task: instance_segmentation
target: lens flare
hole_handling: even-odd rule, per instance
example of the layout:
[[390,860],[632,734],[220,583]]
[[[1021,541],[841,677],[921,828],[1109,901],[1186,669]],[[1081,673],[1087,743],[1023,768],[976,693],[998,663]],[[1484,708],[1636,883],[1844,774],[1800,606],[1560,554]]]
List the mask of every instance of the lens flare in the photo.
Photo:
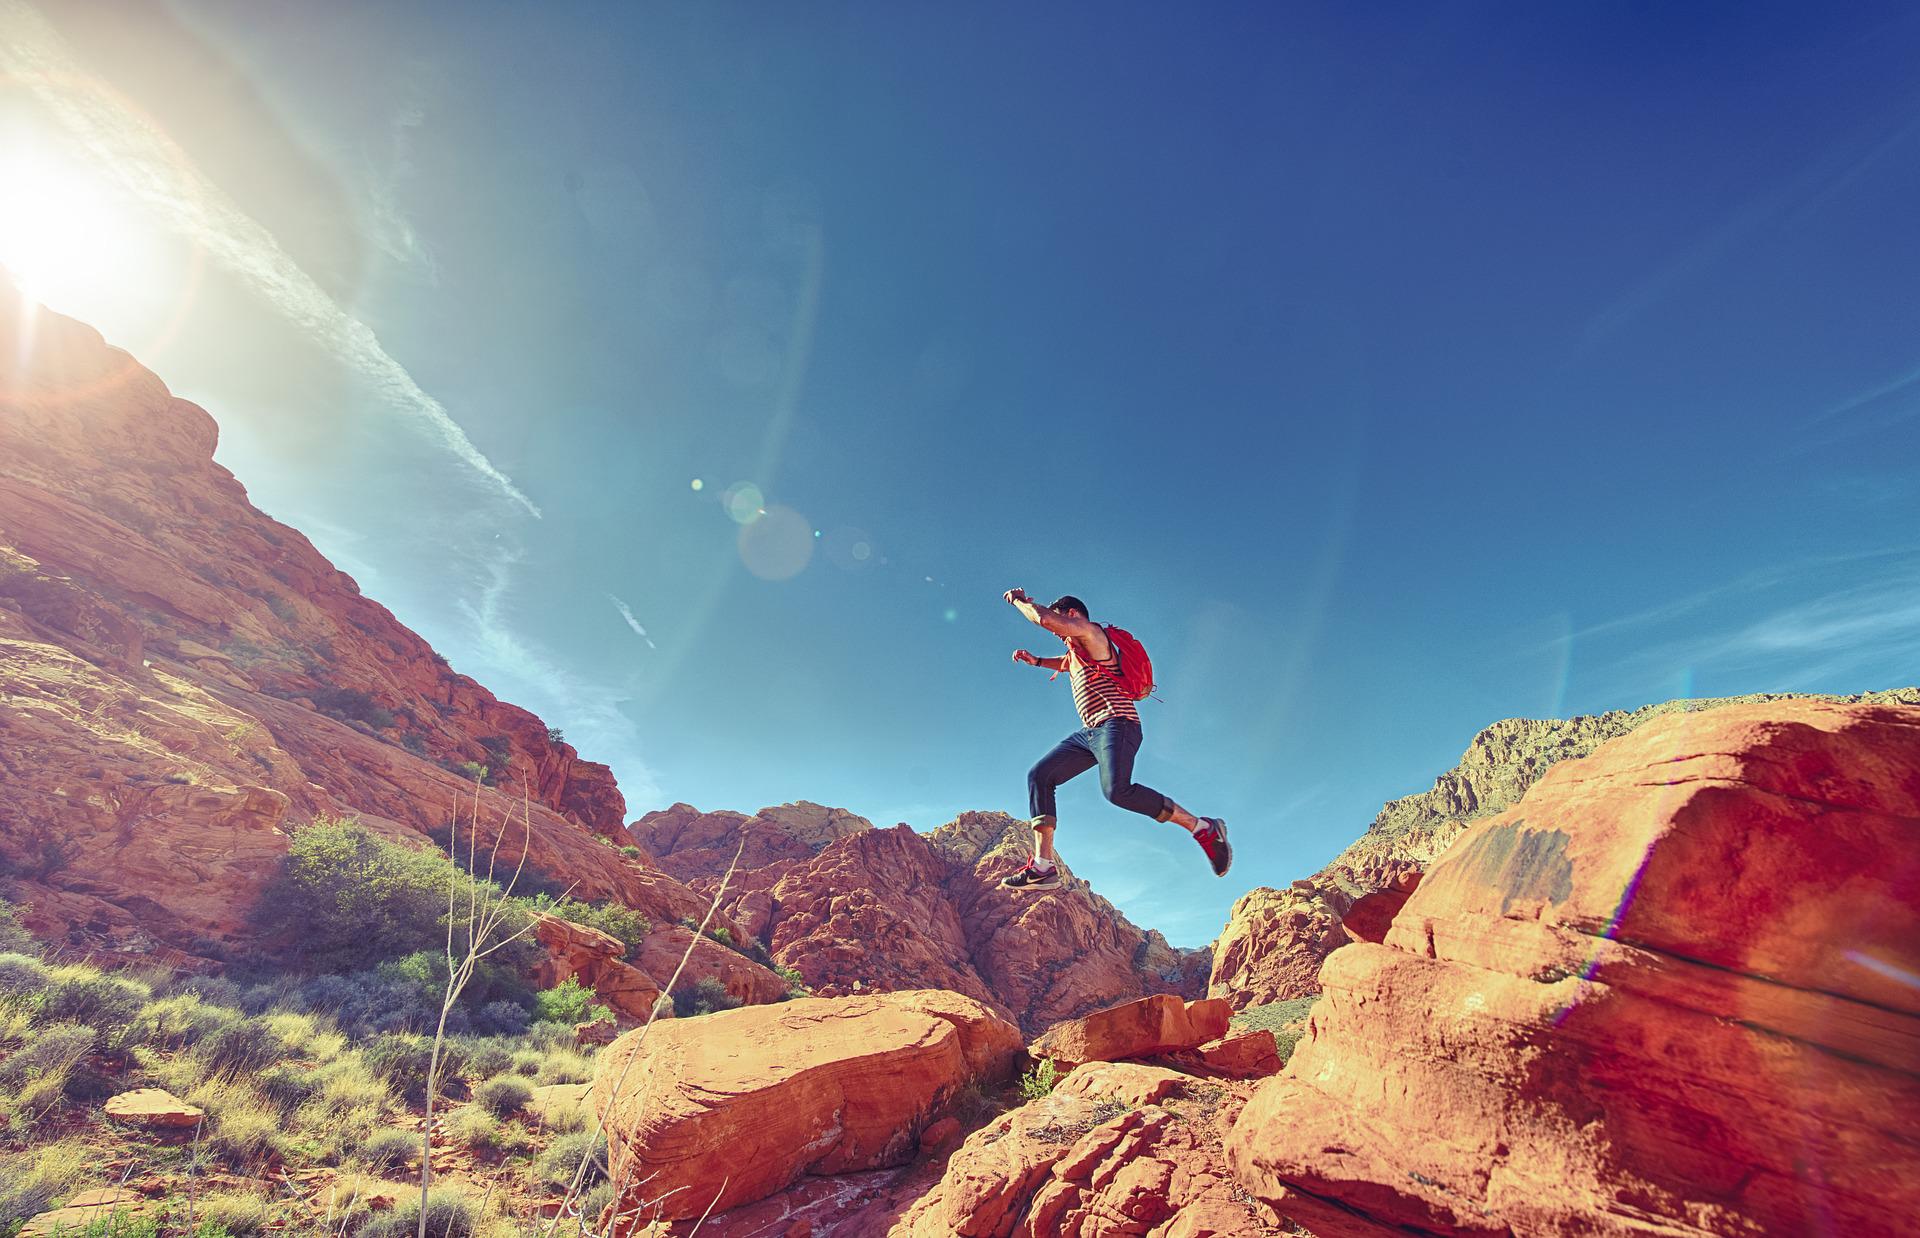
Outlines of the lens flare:
[[792,509],[776,505],[765,509],[760,516],[742,527],[738,536],[739,553],[746,568],[760,579],[772,581],[786,580],[796,576],[809,565],[814,548],[810,522]]
[[740,525],[749,525],[761,519],[766,513],[766,502],[764,494],[757,485],[747,481],[740,481],[729,487],[722,495],[722,505],[730,518]]

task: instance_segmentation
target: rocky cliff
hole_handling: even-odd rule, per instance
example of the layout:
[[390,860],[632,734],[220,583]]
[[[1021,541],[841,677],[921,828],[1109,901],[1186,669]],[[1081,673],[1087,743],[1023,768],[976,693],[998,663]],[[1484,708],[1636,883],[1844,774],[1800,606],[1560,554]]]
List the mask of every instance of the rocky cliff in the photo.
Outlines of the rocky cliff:
[[1378,942],[1362,941],[1331,954],[1318,977],[1325,992],[1285,1073],[1262,1086],[1236,1124],[1228,1149],[1238,1179],[1254,1195],[1324,1238],[1402,1233],[1438,1235],[1903,1233],[1920,1209],[1920,921],[1920,709],[1799,699],[1660,713],[1584,759],[1557,764],[1513,807],[1468,826],[1429,870]]
[[621,853],[624,802],[607,767],[583,759],[532,713],[501,701],[448,663],[332,565],[299,533],[253,508],[238,480],[212,460],[218,433],[213,419],[83,324],[23,304],[0,284],[0,863],[40,934],[71,948],[189,966],[246,936],[246,913],[286,849],[287,830],[321,815],[356,816],[388,837],[422,839],[463,805],[491,828],[510,818],[509,854],[528,836],[529,863],[572,884],[580,898],[619,900],[663,922],[704,912],[705,901],[669,876]]
[[882,830],[851,814],[805,803],[769,808],[751,816],[729,812],[704,813],[683,804],[641,817],[631,835],[668,872],[709,894],[738,851],[741,860],[721,904],[740,928],[821,995],[926,988],[948,989],[978,1000],[1031,1032],[1106,1005],[1161,991],[1196,997],[1206,982],[1207,954],[1174,949],[1156,932],[1139,929],[1106,900],[1070,876],[1061,890],[1035,897],[1010,897],[997,882],[1023,862],[1031,839],[1024,822],[999,813],[967,813],[924,836],[903,825]]
[[[1318,993],[1316,977],[1329,952],[1351,940],[1340,924],[1355,899],[1420,873],[1473,822],[1508,809],[1558,763],[1588,756],[1604,744],[1676,713],[1691,714],[1730,706],[1805,699],[1781,695],[1756,694],[1742,697],[1676,701],[1561,720],[1509,719],[1494,723],[1476,735],[1457,765],[1438,778],[1430,790],[1388,803],[1362,835],[1321,871],[1285,890],[1257,887],[1237,901],[1215,945],[1208,992],[1242,1008]],[[1870,704],[1920,704],[1920,689],[1906,689],[1816,700]]]

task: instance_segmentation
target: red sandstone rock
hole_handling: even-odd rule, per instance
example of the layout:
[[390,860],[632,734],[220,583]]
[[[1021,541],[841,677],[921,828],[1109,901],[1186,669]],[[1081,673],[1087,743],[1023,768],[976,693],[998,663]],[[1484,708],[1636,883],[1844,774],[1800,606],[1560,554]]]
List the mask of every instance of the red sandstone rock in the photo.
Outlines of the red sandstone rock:
[[1134,1107],[1158,1103],[1177,1093],[1185,1086],[1188,1076],[1172,1069],[1129,1062],[1093,1062],[1076,1069],[1055,1087],[1054,1094],[1086,1097],[1095,1100],[1115,1100]]
[[[999,879],[1021,863],[1031,837],[1024,824],[1002,814],[969,813],[925,836],[903,826],[880,830],[853,827],[858,818],[831,817],[831,811],[791,805],[746,818],[738,814],[698,814],[684,805],[641,819],[635,835],[663,852],[668,867],[698,858],[699,869],[683,868],[698,889],[709,891],[745,832],[758,853],[800,855],[737,874],[722,904],[737,924],[767,946],[776,962],[797,970],[817,994],[830,995],[927,987],[957,991],[989,1004],[1030,1031],[1153,991],[1198,996],[1204,980],[1205,953],[1175,951],[1158,935],[1133,927],[1111,904],[1075,882],[1057,893],[1017,899],[998,887]],[[793,846],[783,851],[772,840],[782,838]]]
[[106,1102],[104,1110],[109,1118],[135,1125],[161,1129],[192,1129],[201,1123],[205,1111],[157,1088],[141,1088],[115,1095]]
[[1035,1059],[1050,1059],[1066,1071],[1084,1063],[1154,1057],[1194,1049],[1225,1034],[1232,1011],[1224,1001],[1210,999],[1187,1003],[1172,995],[1160,994],[1096,1012],[1083,1018],[1055,1025],[1031,1046],[1030,1053]]
[[[509,819],[503,849],[572,884],[578,898],[619,900],[661,923],[705,912],[703,899],[592,836],[622,841],[623,802],[609,772],[550,736],[544,723],[457,673],[295,531],[256,510],[235,478],[214,462],[215,422],[82,324],[39,310],[24,348],[18,296],[0,286],[0,700],[0,859],[24,876],[20,899],[33,908],[34,928],[73,952],[190,965],[198,942],[245,939],[248,908],[286,850],[286,829],[321,815],[356,816],[385,836],[420,843],[452,815],[478,815],[487,832]],[[498,788],[477,788],[439,763],[487,763]]]
[[[1244,1238],[1282,1232],[1240,1197],[1220,1156],[1219,1127],[1239,1107],[1236,1097],[1212,1111],[1205,1103],[1171,1101],[1137,1106],[1065,1092],[1064,1085],[1052,1095],[1024,1106],[972,1135],[949,1161],[943,1178],[886,1232],[892,1238],[1092,1238],[1096,1235],[1139,1235],[1145,1238]],[[1151,1070],[1101,1065],[1086,1068],[1086,1074]]]
[[750,817],[734,812],[703,813],[684,803],[644,815],[628,828],[634,842],[659,859],[662,869],[682,881],[721,876],[738,855],[739,872],[758,870],[784,860],[806,860],[835,840],[873,828],[870,822],[849,812],[803,801],[764,809]]
[[640,1219],[697,1217],[710,1207],[718,1213],[785,1189],[804,1174],[831,1175],[902,1164],[912,1156],[925,1123],[969,1080],[1007,1078],[1021,1051],[1018,1030],[957,993],[919,992],[855,998],[811,999],[726,1011],[627,1034],[600,1055],[592,1098],[607,1127],[613,1178],[630,1184],[620,1206]]
[[1421,874],[1416,872],[1405,875],[1388,888],[1374,891],[1356,900],[1341,918],[1340,926],[1350,940],[1380,942],[1384,940],[1394,918],[1404,906],[1421,879]]
[[1319,978],[1326,991],[1286,1072],[1261,1086],[1228,1141],[1237,1176],[1248,1189],[1324,1237],[1408,1230],[1431,1234],[1899,1233],[1920,1211],[1920,991],[1906,979],[1920,972],[1919,709],[1787,701],[1660,717],[1582,760],[1555,765],[1514,808],[1471,826],[1431,868],[1380,944],[1358,943],[1331,954]]
[[[1195,1072],[1240,1079],[1263,1077],[1277,1073],[1281,1066],[1275,1036],[1270,1030],[1261,1029],[1236,1035],[1230,1035],[1202,1045],[1190,1054]],[[1180,1064],[1187,1065],[1183,1057]]]

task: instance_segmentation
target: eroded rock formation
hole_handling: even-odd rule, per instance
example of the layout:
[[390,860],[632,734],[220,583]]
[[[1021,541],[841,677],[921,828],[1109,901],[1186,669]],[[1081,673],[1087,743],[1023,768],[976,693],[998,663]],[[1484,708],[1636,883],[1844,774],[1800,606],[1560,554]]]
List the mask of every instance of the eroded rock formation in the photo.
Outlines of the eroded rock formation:
[[1378,944],[1362,941],[1331,954],[1319,975],[1324,994],[1285,1073],[1263,1085],[1237,1123],[1228,1146],[1245,1187],[1324,1238],[1406,1232],[1438,1235],[1899,1233],[1920,1211],[1920,921],[1920,709],[1800,699],[1663,714],[1584,759],[1554,765],[1515,807],[1470,826],[1429,870]]
[[1030,837],[1024,822],[999,813],[968,813],[924,836],[904,825],[882,830],[839,810],[799,803],[748,815],[725,812],[700,814],[684,804],[644,816],[631,827],[635,842],[703,894],[714,891],[737,851],[742,857],[721,904],[736,924],[822,996],[930,987],[953,990],[985,1003],[1030,1031],[1153,991],[1199,997],[1208,963],[1204,952],[1174,950],[1159,934],[1133,926],[1113,905],[1070,876],[1061,890],[1036,897],[1011,898],[997,882],[1024,861]]
[[[1744,697],[1677,701],[1562,720],[1510,719],[1495,723],[1477,734],[1458,763],[1425,792],[1388,803],[1363,835],[1319,872],[1287,889],[1255,888],[1239,899],[1215,944],[1208,994],[1231,1001],[1235,1010],[1315,994],[1321,961],[1351,938],[1341,925],[1353,901],[1371,892],[1395,888],[1419,873],[1474,821],[1508,809],[1551,768],[1561,762],[1588,756],[1604,743],[1676,713],[1696,713],[1731,705],[1807,699],[1758,693]],[[1812,698],[1848,703],[1920,705],[1920,690],[1908,689],[1843,697]]]

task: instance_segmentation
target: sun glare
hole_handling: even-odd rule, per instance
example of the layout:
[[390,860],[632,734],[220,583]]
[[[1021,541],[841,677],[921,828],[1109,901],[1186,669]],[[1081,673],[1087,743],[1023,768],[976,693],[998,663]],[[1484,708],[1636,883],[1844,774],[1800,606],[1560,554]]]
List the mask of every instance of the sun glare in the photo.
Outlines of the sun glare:
[[88,303],[115,284],[138,279],[135,221],[121,200],[99,176],[26,143],[0,143],[0,264],[9,270],[25,295],[36,302]]

